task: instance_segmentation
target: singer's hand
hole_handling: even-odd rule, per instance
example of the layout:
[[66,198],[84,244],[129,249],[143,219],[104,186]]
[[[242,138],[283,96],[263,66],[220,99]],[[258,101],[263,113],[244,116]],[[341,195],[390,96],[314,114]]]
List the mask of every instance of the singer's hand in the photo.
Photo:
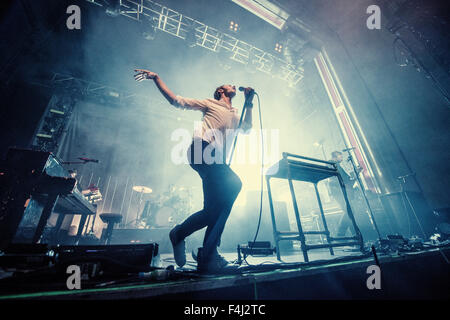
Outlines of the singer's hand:
[[139,82],[140,82],[147,79],[154,79],[159,76],[157,75],[159,74],[143,69],[135,69],[135,73],[136,72],[138,73],[134,75],[135,80]]
[[254,89],[250,87],[248,87],[244,89],[244,94],[245,98],[248,103],[252,103],[253,98],[255,93]]

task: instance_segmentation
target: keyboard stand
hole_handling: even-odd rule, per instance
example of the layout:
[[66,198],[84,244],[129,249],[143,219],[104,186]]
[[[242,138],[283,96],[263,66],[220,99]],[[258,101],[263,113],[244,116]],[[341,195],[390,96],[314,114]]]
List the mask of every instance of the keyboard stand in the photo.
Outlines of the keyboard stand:
[[[333,247],[358,245],[363,253],[364,251],[364,245],[361,233],[355,221],[353,213],[349,203],[343,180],[338,171],[335,163],[283,152],[281,160],[273,166],[268,169],[266,173],[266,178],[273,231],[277,254],[277,259],[281,262],[281,256],[279,248],[279,241],[284,240],[296,240],[300,241],[304,259],[305,262],[309,262],[308,250],[323,248],[328,248],[331,255],[334,255]],[[352,223],[355,234],[350,237],[331,237],[328,227],[317,185],[321,181],[333,177],[337,177],[347,206],[347,213]],[[271,189],[270,180],[273,178],[284,179],[288,180],[295,216],[298,232],[285,232],[277,230]],[[324,231],[303,231],[301,223],[301,218],[293,185],[293,181],[300,181],[312,183],[314,187]],[[314,245],[306,243],[306,235],[325,235],[327,243]]]

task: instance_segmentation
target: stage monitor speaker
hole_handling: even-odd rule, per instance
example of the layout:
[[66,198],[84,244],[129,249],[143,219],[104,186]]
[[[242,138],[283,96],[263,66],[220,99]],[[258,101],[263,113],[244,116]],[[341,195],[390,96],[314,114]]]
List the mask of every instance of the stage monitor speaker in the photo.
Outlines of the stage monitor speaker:
[[0,267],[5,269],[9,268],[14,269],[24,269],[28,270],[35,269],[47,268],[54,263],[54,257],[49,254],[49,250],[46,244],[13,243],[9,245],[3,252],[0,256]]
[[112,274],[121,274],[145,272],[154,269],[155,258],[159,253],[157,242],[147,244],[119,245],[98,245],[76,246],[58,246],[53,249],[56,255],[56,268],[62,272],[66,270],[69,265],[77,265],[82,266],[91,265],[97,265],[97,274],[101,269],[103,275]]

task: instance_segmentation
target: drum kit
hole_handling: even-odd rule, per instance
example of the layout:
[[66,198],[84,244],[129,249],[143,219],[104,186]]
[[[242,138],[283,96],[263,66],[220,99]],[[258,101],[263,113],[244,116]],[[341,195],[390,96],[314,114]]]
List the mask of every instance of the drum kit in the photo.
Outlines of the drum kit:
[[170,185],[167,191],[158,194],[154,193],[152,189],[146,186],[133,186],[131,189],[139,194],[139,205],[137,211],[135,222],[135,227],[142,229],[172,227],[182,222],[190,212],[192,208],[192,192],[191,188],[183,187],[178,187]]

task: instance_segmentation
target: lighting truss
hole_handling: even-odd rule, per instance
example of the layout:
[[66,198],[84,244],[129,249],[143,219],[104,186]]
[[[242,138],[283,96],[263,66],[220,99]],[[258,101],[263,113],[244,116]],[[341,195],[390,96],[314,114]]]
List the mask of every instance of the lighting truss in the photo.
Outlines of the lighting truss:
[[[107,100],[108,104],[127,105],[141,105],[144,103],[149,103],[149,97],[129,92],[115,88],[99,83],[78,78],[66,74],[56,73],[52,73],[47,79],[33,80],[30,81],[31,84],[42,86],[56,90],[58,92],[78,97],[80,98],[85,97],[97,100]],[[163,103],[164,99],[158,99],[152,98],[152,104],[158,104]]]
[[163,116],[160,111],[161,106],[167,103],[163,97],[150,97],[146,95],[138,94],[112,87],[96,82],[77,78],[70,75],[58,73],[53,73],[40,79],[30,79],[30,84],[46,87],[52,89],[58,96],[67,96],[76,99],[85,99],[101,103],[106,103],[110,105],[124,106],[123,105],[140,107],[139,106],[147,105],[145,109],[147,113],[179,121],[175,110],[166,112]]
[[[189,30],[195,29],[196,45],[214,52],[228,52],[230,59],[242,64],[247,65],[251,62],[251,66],[264,73],[271,75],[287,82],[292,85],[295,85],[303,78],[304,70],[301,66],[297,66],[287,62],[265,51],[225,33],[219,31],[198,21],[183,15],[171,9],[150,0],[120,0],[121,5],[120,14],[137,21],[144,19],[153,18],[157,21],[156,28],[173,36],[186,40]],[[85,0],[91,3],[101,6],[103,2],[100,0]],[[254,61],[249,62],[250,55]]]
[[43,115],[37,127],[30,143],[29,147],[33,149],[48,152],[56,152],[72,113],[75,102],[70,96],[58,94],[54,94],[51,98]]
[[[129,92],[115,88],[96,82],[77,78],[70,75],[58,73],[52,73],[36,79],[28,79],[30,84],[49,88],[53,90],[53,94],[41,119],[29,144],[30,149],[56,153],[58,149],[63,135],[77,101],[81,99],[111,105],[134,107],[146,106],[144,113],[173,120],[180,121],[175,109],[161,114],[161,105],[168,103],[163,98],[159,97],[155,98]],[[133,108],[134,112],[142,112],[137,108]]]

